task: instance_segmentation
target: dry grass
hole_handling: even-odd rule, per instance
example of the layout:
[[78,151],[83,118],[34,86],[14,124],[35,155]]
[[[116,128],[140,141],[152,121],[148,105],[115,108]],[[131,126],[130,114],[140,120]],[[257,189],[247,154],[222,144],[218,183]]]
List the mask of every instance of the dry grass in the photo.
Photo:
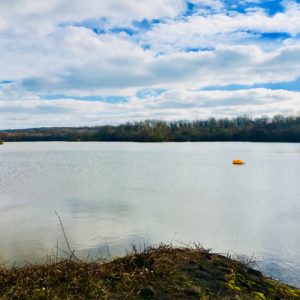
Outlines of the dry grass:
[[155,249],[149,248],[140,253],[134,247],[132,252],[124,257],[115,259],[109,262],[96,261],[92,262],[85,262],[71,257],[71,259],[39,265],[32,265],[19,269],[13,268],[9,269],[2,267],[0,271],[0,299],[296,299],[300,299],[300,291],[296,289],[265,277],[258,271],[243,263],[218,254],[213,254],[199,247],[189,248],[175,248],[163,245]]

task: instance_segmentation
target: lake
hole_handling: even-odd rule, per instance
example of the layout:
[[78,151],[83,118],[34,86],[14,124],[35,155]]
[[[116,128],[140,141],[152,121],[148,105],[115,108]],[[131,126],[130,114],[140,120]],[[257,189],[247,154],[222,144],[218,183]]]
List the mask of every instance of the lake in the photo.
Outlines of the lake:
[[[55,210],[60,216],[71,246],[79,256],[108,257],[107,245],[111,256],[122,255],[134,245],[138,248],[161,243],[172,243],[175,247],[196,242],[219,253],[242,254],[256,259],[260,268],[266,273],[285,282],[300,286],[300,190],[299,186],[300,164],[300,144],[260,143],[160,143],[46,142],[6,143],[0,146],[0,262],[15,263],[19,265],[29,262],[39,262],[45,260],[47,254],[56,255],[57,247],[59,256],[63,256],[67,248]],[[234,166],[231,161],[238,157],[246,161],[245,166]]]

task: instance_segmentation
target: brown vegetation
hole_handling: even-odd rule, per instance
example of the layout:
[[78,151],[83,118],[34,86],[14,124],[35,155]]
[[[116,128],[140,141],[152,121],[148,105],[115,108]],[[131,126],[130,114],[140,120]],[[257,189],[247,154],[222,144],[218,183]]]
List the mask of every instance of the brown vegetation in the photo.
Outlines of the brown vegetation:
[[148,249],[140,253],[134,252],[122,258],[115,259],[109,262],[85,262],[74,258],[67,260],[41,265],[30,265],[21,269],[0,268],[0,299],[146,299],[290,299],[300,299],[300,290],[280,283],[262,275],[260,271],[254,269],[247,263],[233,260],[228,257],[211,253],[199,247],[195,249],[187,248],[174,248],[167,246],[161,246],[156,249]]

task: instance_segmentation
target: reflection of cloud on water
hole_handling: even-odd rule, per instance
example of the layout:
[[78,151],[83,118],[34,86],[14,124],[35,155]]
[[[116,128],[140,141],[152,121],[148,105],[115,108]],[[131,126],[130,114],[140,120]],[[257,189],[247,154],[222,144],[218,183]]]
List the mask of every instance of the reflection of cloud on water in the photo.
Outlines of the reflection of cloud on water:
[[25,206],[14,211],[7,211],[0,219],[1,234],[0,245],[0,261],[3,262],[7,261],[10,263],[16,263],[16,265],[23,265],[25,261],[34,262],[39,262],[45,260],[46,256],[56,243],[57,234],[56,227],[56,221],[53,217],[53,220],[47,218],[45,214],[39,214],[39,211],[33,207],[29,208]]
[[63,200],[69,213],[74,215],[74,217],[80,217],[85,214],[88,213],[89,216],[97,215],[97,217],[110,215],[121,216],[125,214],[130,214],[134,212],[134,206],[130,203],[119,198],[107,197],[100,196],[96,198],[80,198],[80,197],[68,199]]
[[[72,199],[61,215],[64,227],[69,237],[69,241],[74,249],[81,251],[88,249],[100,251],[107,242],[114,251],[119,247],[124,251],[126,243],[123,239],[128,239],[134,233],[142,242],[145,238],[145,227],[146,225],[139,221],[141,214],[138,209],[133,203],[127,202],[114,198],[105,198],[101,200],[91,199],[86,201],[82,199]],[[62,233],[59,233],[59,239],[60,243],[64,243]],[[121,254],[119,250],[117,254]]]
[[77,249],[77,253],[82,257],[87,257],[87,255],[95,259],[104,258],[109,258],[113,257],[122,256],[132,251],[133,245],[140,252],[146,248],[153,245],[151,236],[142,232],[139,234],[130,234],[128,231],[127,236],[125,233],[123,237],[114,236],[107,239],[102,237],[95,238],[95,242],[96,242],[93,246],[89,247],[82,245],[82,248]]
[[267,275],[282,282],[296,286],[300,288],[300,269],[299,256],[297,259],[289,258],[290,259],[284,258],[284,259],[277,257],[267,257],[259,260],[258,264],[262,271]]
[[[118,143],[28,143],[7,145],[15,149],[28,149],[28,155],[15,155],[7,157],[6,171],[0,174],[0,182],[5,182],[0,197],[0,260],[25,260],[34,261],[45,258],[45,254],[55,247],[57,240],[60,248],[67,249],[64,237],[54,210],[60,215],[71,246],[80,254],[90,250],[107,255],[106,239],[113,256],[122,254],[131,249],[131,245],[156,244],[170,241],[177,231],[176,240],[183,242],[200,242],[218,252],[240,253],[249,255],[267,251],[279,256],[283,255],[287,249],[293,254],[298,251],[300,240],[298,233],[299,198],[298,177],[300,160],[291,152],[300,150],[298,145],[285,144],[215,143],[150,144]],[[243,168],[232,168],[231,159],[239,155],[248,162]],[[287,156],[273,154],[282,150]]]

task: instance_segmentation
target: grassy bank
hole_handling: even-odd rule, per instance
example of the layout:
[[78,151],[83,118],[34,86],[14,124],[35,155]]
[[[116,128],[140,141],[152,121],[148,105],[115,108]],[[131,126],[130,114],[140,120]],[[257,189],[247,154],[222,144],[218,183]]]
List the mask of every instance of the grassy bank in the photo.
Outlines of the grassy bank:
[[132,254],[103,263],[99,262],[85,262],[74,259],[66,260],[60,262],[41,265],[30,265],[21,269],[13,268],[9,269],[1,267],[0,272],[0,299],[279,299],[300,299],[300,291],[293,287],[285,285],[264,276],[258,271],[252,268],[248,263],[237,261],[221,255],[211,253],[202,249],[176,248],[162,246],[155,249],[149,249],[141,253]]

